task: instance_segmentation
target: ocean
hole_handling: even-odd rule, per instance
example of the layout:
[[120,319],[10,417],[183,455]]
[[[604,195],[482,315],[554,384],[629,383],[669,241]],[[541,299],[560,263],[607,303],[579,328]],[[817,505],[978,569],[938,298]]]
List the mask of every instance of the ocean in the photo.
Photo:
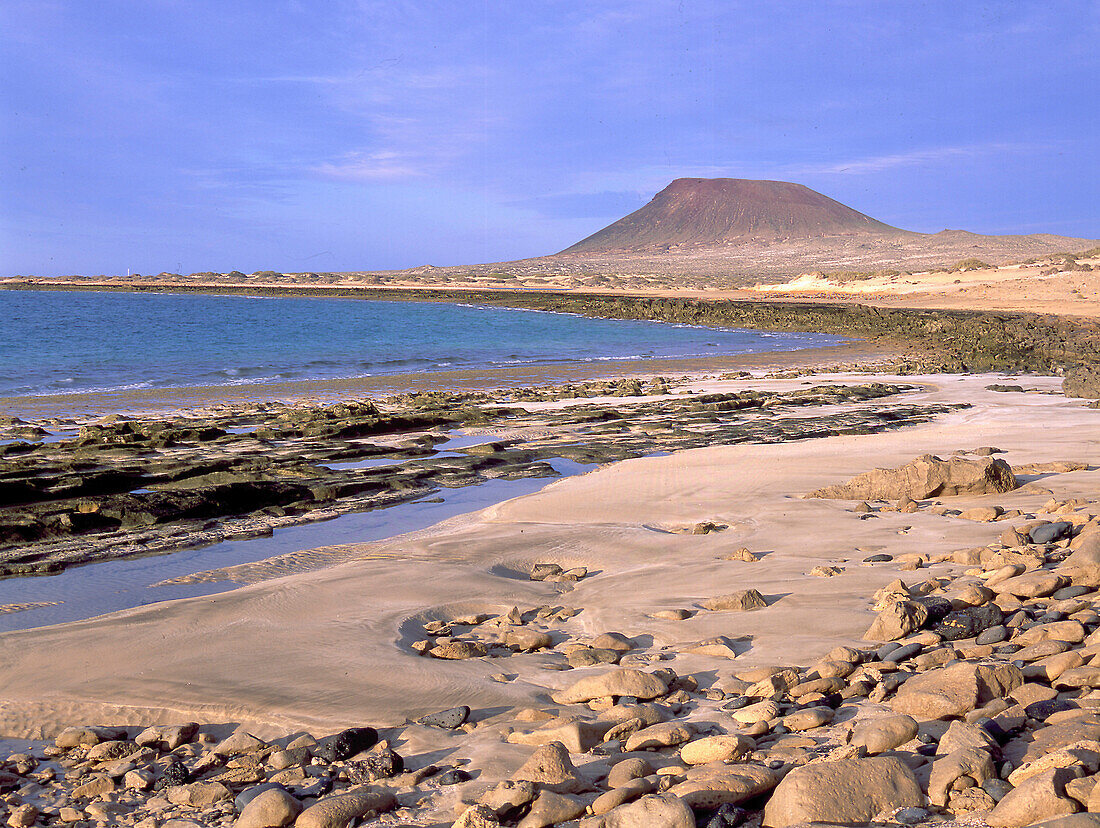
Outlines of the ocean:
[[453,370],[657,358],[691,358],[801,349],[840,343],[839,337],[813,333],[781,333],[699,327],[658,322],[597,319],[568,314],[460,304],[330,298],[268,297],[94,292],[0,291],[0,396],[93,392],[347,378]]

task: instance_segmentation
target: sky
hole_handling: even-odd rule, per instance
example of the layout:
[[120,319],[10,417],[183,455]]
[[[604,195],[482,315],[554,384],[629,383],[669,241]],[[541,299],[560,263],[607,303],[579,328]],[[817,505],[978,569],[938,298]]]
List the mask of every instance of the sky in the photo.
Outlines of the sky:
[[242,270],[331,271],[457,265],[553,254],[640,206],[678,176],[795,180],[889,224],[924,232],[958,228],[985,233],[1049,233],[1100,238],[1100,4],[1092,0],[924,1],[914,0],[587,0],[421,0],[3,0],[0,17],[0,275],[106,274]]

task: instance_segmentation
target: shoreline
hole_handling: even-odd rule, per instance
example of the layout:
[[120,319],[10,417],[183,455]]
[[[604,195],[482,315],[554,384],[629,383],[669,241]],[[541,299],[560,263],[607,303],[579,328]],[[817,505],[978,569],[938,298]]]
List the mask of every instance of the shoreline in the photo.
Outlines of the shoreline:
[[38,419],[63,416],[127,415],[260,402],[333,402],[352,397],[377,397],[413,392],[436,391],[480,391],[637,377],[647,378],[664,374],[698,374],[743,370],[779,370],[804,367],[811,368],[840,363],[868,364],[902,357],[901,349],[858,340],[830,346],[710,357],[565,362],[525,366],[404,373],[345,378],[165,388],[0,396],[0,410],[14,416]]
[[938,308],[925,304],[896,306],[854,302],[852,295],[840,294],[827,300],[744,291],[731,298],[696,295],[658,295],[646,292],[484,287],[395,286],[253,285],[148,283],[132,284],[58,282],[47,284],[0,281],[0,289],[237,295],[404,300],[473,303],[569,313],[606,318],[633,319],[762,330],[816,332],[869,340],[895,347],[919,348],[927,368],[949,371],[970,370],[1005,370],[1049,373],[1078,364],[1096,363],[1100,348],[1100,327],[1095,317],[967,308]]

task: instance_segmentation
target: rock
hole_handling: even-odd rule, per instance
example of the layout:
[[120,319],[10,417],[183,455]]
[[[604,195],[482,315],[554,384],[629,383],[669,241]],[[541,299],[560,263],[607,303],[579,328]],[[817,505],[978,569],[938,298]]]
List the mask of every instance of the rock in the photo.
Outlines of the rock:
[[622,654],[617,651],[608,649],[597,649],[589,647],[579,647],[567,653],[567,661],[571,667],[576,668],[595,666],[602,664],[617,664]]
[[628,696],[646,700],[665,695],[668,691],[668,686],[662,679],[655,675],[632,669],[621,669],[599,675],[583,678],[570,687],[552,694],[553,701],[558,704],[568,704],[581,703],[599,698]]
[[669,793],[646,796],[630,804],[620,806],[604,815],[585,820],[581,824],[581,828],[695,828],[696,822],[691,808],[678,797]]
[[921,628],[928,620],[929,614],[924,605],[913,601],[903,600],[888,605],[881,610],[867,632],[863,635],[863,640],[874,641],[891,641],[899,639]]
[[461,660],[485,656],[488,652],[484,644],[478,642],[459,640],[452,640],[439,643],[427,651],[429,655],[435,658],[447,660]]
[[1009,594],[1019,598],[1033,598],[1049,596],[1069,582],[1069,578],[1063,575],[1043,570],[1037,570],[1006,579],[993,584],[989,584],[989,588],[999,595]]
[[1023,674],[1012,664],[993,666],[963,662],[917,674],[902,684],[890,705],[897,712],[910,715],[919,720],[960,717],[990,700],[1002,697],[1015,687],[1023,683]]
[[614,632],[600,634],[592,641],[590,646],[595,649],[609,649],[621,653],[626,653],[634,649],[634,643],[628,638],[620,633]]
[[224,740],[213,748],[213,753],[222,756],[233,756],[257,752],[267,747],[267,743],[244,731],[237,731]]
[[147,790],[151,787],[154,780],[153,776],[149,771],[138,769],[134,769],[125,773],[123,777],[123,786],[128,789],[142,791]]
[[654,773],[653,767],[646,759],[639,757],[632,757],[620,761],[612,767],[607,777],[607,785],[611,788],[619,787],[634,779],[648,776]]
[[29,828],[34,825],[38,818],[39,814],[39,809],[33,804],[27,803],[13,808],[8,817],[7,824],[13,828]]
[[107,740],[99,743],[91,747],[86,754],[86,760],[91,761],[102,762],[126,757],[139,750],[139,746],[134,742],[122,740]]
[[537,797],[538,790],[535,784],[526,780],[504,780],[482,795],[478,800],[478,804],[485,806],[492,810],[499,819],[510,819]]
[[1074,813],[1078,810],[1077,804],[1064,796],[1065,784],[1075,776],[1069,768],[1059,768],[1031,777],[1003,797],[986,817],[987,824],[996,828],[1023,828],[1039,822]]
[[233,796],[229,789],[224,785],[218,782],[198,782],[185,785],[166,788],[165,796],[172,804],[203,808],[218,802],[232,800]]
[[984,729],[976,725],[958,721],[952,721],[947,730],[940,738],[936,751],[937,755],[946,755],[954,752],[971,748],[988,751],[992,756],[999,756],[999,745]]
[[529,812],[518,824],[518,828],[543,828],[573,819],[584,813],[588,804],[582,799],[548,790],[543,790],[531,805]]
[[69,749],[82,746],[93,746],[101,741],[122,740],[126,739],[126,730],[119,728],[112,728],[81,726],[64,728],[55,739],[56,746],[63,749]]
[[553,576],[560,575],[564,572],[563,568],[557,564],[553,563],[536,563],[532,568],[529,578],[534,581],[542,581]]
[[466,722],[472,710],[467,706],[458,706],[440,712],[427,715],[418,720],[419,724],[454,730]]
[[109,777],[105,775],[94,776],[86,782],[73,789],[71,793],[72,797],[78,799],[92,799],[114,791],[116,787],[114,781]]
[[997,519],[1003,512],[1002,507],[996,506],[985,506],[983,507],[976,507],[962,511],[957,516],[958,518],[978,522],[991,522]]
[[629,752],[644,750],[654,750],[664,747],[676,746],[688,741],[694,734],[694,730],[690,724],[680,721],[673,721],[653,725],[631,734],[626,741],[625,750]]
[[344,771],[348,778],[353,784],[360,785],[390,778],[404,771],[404,759],[392,749],[387,741],[383,740],[376,744],[366,752],[361,754],[362,758],[350,761],[345,766]]
[[789,730],[799,732],[814,729],[825,725],[831,722],[834,716],[834,711],[829,707],[820,705],[794,712],[782,718],[781,724]]
[[1100,813],[1078,813],[1036,823],[1032,828],[1100,828]]
[[1081,363],[1066,370],[1063,381],[1063,391],[1065,395],[1070,397],[1096,399],[1100,397],[1100,364],[1087,364]]
[[191,742],[198,731],[199,725],[193,721],[178,725],[157,725],[147,728],[135,737],[135,743],[141,746],[156,746],[168,751],[172,751],[184,744]]
[[263,793],[270,790],[279,790],[286,791],[286,788],[281,784],[274,782],[266,782],[245,789],[235,797],[233,804],[237,814],[242,813],[249,803],[258,796]]
[[1001,609],[994,604],[988,604],[981,606],[972,606],[950,612],[940,621],[932,627],[932,631],[940,636],[942,640],[949,641],[959,640],[976,637],[986,630],[1001,624],[1003,617]]
[[752,589],[746,589],[708,599],[701,604],[704,609],[712,611],[746,611],[768,606],[766,601],[759,591]]
[[850,733],[849,742],[853,746],[865,748],[868,754],[874,755],[888,751],[907,743],[916,737],[918,732],[917,722],[910,716],[899,714],[863,721],[857,724]]
[[1073,524],[1067,521],[1054,521],[1056,522],[1047,523],[1034,527],[1028,533],[1028,537],[1031,543],[1036,544],[1045,544],[1053,542],[1063,537],[1073,528]]
[[561,743],[555,742],[537,748],[530,758],[512,775],[512,779],[518,781],[526,780],[536,784],[542,789],[559,793],[578,793],[591,789],[590,783],[580,775],[572,763],[565,747]]
[[451,828],[494,828],[501,824],[497,814],[490,808],[481,804],[471,806],[465,810],[453,824]]
[[647,778],[636,778],[617,788],[613,788],[597,797],[590,806],[591,813],[598,815],[604,814],[619,806],[637,799],[646,794],[654,793],[657,789],[660,778],[654,775]]
[[755,749],[755,742],[750,738],[739,735],[718,735],[703,738],[689,742],[681,747],[680,754],[681,761],[689,765],[700,765],[715,762],[723,762],[736,760],[748,752]]
[[767,722],[776,718],[780,712],[780,706],[774,701],[769,699],[734,710],[729,711],[731,716],[742,725],[750,726],[760,722]]
[[397,801],[392,791],[385,788],[368,786],[325,797],[303,811],[294,823],[295,828],[343,828],[349,823],[371,813],[379,813],[391,810],[397,806]]
[[1003,493],[1017,488],[1018,484],[1009,466],[1005,461],[989,457],[978,459],[950,458],[946,461],[932,455],[924,455],[897,469],[876,469],[857,476],[845,484],[827,487],[809,493],[806,497],[854,500],[899,500],[906,497],[916,500],[938,497]]
[[374,728],[366,727],[356,727],[347,729],[324,739],[312,751],[314,756],[327,762],[342,761],[374,746],[378,741],[378,733]]
[[551,647],[553,643],[552,638],[546,633],[527,628],[507,629],[502,638],[504,645],[518,652],[530,652]]
[[580,720],[574,720],[524,733],[514,732],[507,736],[508,743],[537,746],[557,742],[562,743],[570,753],[585,753],[603,740],[604,736],[611,727],[609,723],[603,722],[598,723]]
[[236,828],[281,828],[292,824],[302,811],[302,804],[287,791],[275,788],[262,792],[250,801],[243,809],[236,823]]
[[692,809],[703,810],[713,810],[727,803],[734,805],[762,794],[774,788],[780,777],[771,769],[755,764],[718,765],[712,774],[688,779],[670,788],[668,793],[678,796]]
[[820,762],[795,768],[783,780],[775,790],[764,811],[763,825],[767,828],[783,828],[805,822],[866,823],[882,812],[908,806],[919,807],[924,805],[924,795],[913,773],[899,759],[879,756]]

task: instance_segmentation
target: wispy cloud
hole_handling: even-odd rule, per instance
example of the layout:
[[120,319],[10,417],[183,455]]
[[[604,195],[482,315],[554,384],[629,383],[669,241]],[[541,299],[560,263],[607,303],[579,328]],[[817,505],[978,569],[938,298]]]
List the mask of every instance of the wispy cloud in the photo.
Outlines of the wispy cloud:
[[999,142],[983,144],[918,149],[845,161],[786,166],[781,172],[788,175],[852,175],[871,174],[901,167],[927,166],[960,159],[971,159],[1001,154],[1039,150],[1046,147],[1033,144]]
[[380,151],[370,152],[356,151],[347,153],[340,160],[324,162],[313,167],[313,172],[322,177],[340,180],[367,182],[404,179],[424,176],[428,171],[418,164],[416,160],[402,153],[393,151]]

